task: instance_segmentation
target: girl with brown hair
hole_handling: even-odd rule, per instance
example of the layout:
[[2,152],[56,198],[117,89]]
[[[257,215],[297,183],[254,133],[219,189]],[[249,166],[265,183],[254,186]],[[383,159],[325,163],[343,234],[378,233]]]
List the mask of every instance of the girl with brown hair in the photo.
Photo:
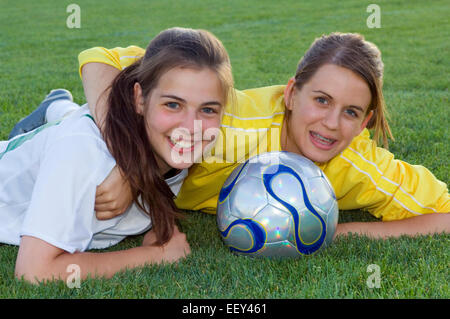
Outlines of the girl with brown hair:
[[[188,169],[211,141],[210,134],[203,134],[209,129],[218,129],[232,83],[231,67],[228,55],[220,41],[207,31],[173,28],[162,32],[150,42],[144,56],[126,68],[116,77],[106,95],[107,106],[101,133],[87,105],[76,109],[68,118],[56,123],[50,123],[0,143],[0,242],[20,246],[16,262],[16,276],[32,282],[55,279],[64,279],[69,275],[68,266],[74,264],[79,267],[81,279],[92,275],[110,277],[119,271],[149,263],[172,262],[189,254],[190,249],[184,234],[180,233],[175,224],[178,213],[173,200],[187,173]],[[95,218],[94,207],[96,188],[117,164],[129,187],[133,204],[124,214],[111,220],[100,221]],[[142,246],[120,251],[98,253],[85,250],[105,248],[117,243],[129,235],[140,234],[146,232]],[[73,104],[69,98],[56,99],[53,91],[46,100]]]
[[[225,180],[241,162],[258,153],[283,150],[297,153],[314,161],[325,173],[334,187],[340,210],[367,210],[376,217],[381,218],[383,222],[347,223],[338,225],[337,234],[357,233],[376,238],[444,232],[450,233],[450,198],[446,184],[436,179],[434,175],[423,166],[409,164],[396,158],[385,148],[376,145],[380,139],[385,147],[392,136],[387,120],[386,109],[382,91],[384,65],[378,48],[358,34],[346,33],[333,33],[316,39],[300,61],[295,75],[286,86],[276,86],[240,91],[236,91],[236,107],[226,109],[222,122],[220,142],[209,158],[191,168],[176,200],[178,208],[215,213],[218,195]],[[103,193],[112,194],[109,202],[99,195],[100,201],[104,201],[103,211],[99,213],[102,217],[112,217],[120,213],[130,203],[125,187],[116,187],[121,179],[117,173],[98,188]],[[80,56],[81,67],[91,66],[105,71],[103,79],[107,79],[106,70],[123,67],[120,57],[128,55],[126,49],[117,48],[104,52],[95,48],[84,52]],[[95,84],[100,77],[86,71],[83,76],[84,86],[95,91]],[[258,138],[252,138],[255,131],[259,133]],[[374,138],[370,137],[368,129],[372,130]],[[134,53],[139,54],[137,48],[133,46]],[[233,163],[224,159],[234,158]]]

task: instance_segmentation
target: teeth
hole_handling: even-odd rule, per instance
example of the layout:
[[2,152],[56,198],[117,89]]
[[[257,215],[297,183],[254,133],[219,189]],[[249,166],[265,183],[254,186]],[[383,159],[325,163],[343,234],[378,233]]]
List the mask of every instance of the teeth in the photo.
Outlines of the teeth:
[[313,136],[318,138],[319,140],[328,144],[330,144],[334,142],[336,140],[332,139],[326,138],[317,133],[313,132],[312,133]]
[[178,148],[184,149],[185,148],[191,148],[193,145],[193,143],[189,141],[187,141],[181,140],[177,141],[171,138],[170,137],[170,141]]

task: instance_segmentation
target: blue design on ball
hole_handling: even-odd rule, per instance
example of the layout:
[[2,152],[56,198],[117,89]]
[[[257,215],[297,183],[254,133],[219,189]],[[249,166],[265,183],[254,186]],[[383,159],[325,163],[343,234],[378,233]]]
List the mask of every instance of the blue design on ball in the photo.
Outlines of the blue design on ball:
[[[309,199],[303,182],[301,178],[294,170],[287,166],[283,165],[272,165],[267,170],[276,172],[274,173],[263,173],[263,182],[268,193],[286,207],[293,217],[295,230],[295,238],[297,250],[302,254],[308,255],[318,250],[322,245],[325,240],[326,234],[326,225],[322,217],[317,212],[312,205]],[[299,229],[300,217],[297,211],[294,207],[277,196],[272,189],[271,183],[272,179],[280,173],[287,173],[292,175],[300,182],[302,189],[303,197],[305,205],[312,214],[318,218],[322,226],[322,230],[319,239],[310,244],[304,243],[300,236]]]
[[221,231],[222,238],[227,238],[229,233],[231,229],[239,225],[244,225],[245,229],[250,232],[250,237],[252,238],[253,244],[249,249],[241,249],[234,247],[230,246],[229,249],[233,251],[244,253],[253,253],[258,251],[265,245],[266,241],[266,232],[264,228],[258,223],[250,219],[238,219],[233,222],[223,231]]
[[219,202],[222,203],[228,196],[232,190],[237,181],[237,180],[245,166],[249,163],[248,159],[242,166],[238,173],[231,183],[229,185],[222,188],[219,194]]

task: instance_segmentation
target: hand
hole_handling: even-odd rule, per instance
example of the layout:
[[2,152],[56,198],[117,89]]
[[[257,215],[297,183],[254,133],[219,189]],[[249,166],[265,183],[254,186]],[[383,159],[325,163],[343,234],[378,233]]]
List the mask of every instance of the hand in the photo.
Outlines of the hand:
[[103,183],[98,186],[96,191],[95,208],[97,219],[102,220],[111,219],[124,213],[132,203],[132,193],[128,181],[126,181],[121,173],[119,168],[115,166]]
[[[190,254],[190,246],[186,239],[186,235],[178,230],[177,226],[174,226],[174,232],[172,236],[166,244],[161,247],[162,260],[168,262],[174,262],[180,259],[185,257]],[[156,242],[156,235],[153,229],[145,234],[142,246],[150,246]]]

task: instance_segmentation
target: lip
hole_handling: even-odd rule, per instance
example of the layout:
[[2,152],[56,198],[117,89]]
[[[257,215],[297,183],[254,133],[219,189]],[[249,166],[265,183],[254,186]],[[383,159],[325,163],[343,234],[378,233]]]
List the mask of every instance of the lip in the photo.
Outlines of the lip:
[[[322,150],[330,150],[334,147],[337,142],[337,140],[331,138],[323,135],[316,132],[310,131],[309,133],[310,139],[313,145]],[[316,136],[313,134],[317,134],[334,141],[330,143],[325,143]]]
[[173,143],[169,136],[167,137],[169,145],[171,148],[180,154],[186,153],[193,152],[197,143],[195,143],[191,146],[186,148],[181,148]]
[[174,144],[170,138],[169,136],[168,138],[169,146],[176,151],[180,153],[192,152],[193,151],[195,147],[195,143],[190,146],[191,147],[184,148],[180,148],[178,145]]

